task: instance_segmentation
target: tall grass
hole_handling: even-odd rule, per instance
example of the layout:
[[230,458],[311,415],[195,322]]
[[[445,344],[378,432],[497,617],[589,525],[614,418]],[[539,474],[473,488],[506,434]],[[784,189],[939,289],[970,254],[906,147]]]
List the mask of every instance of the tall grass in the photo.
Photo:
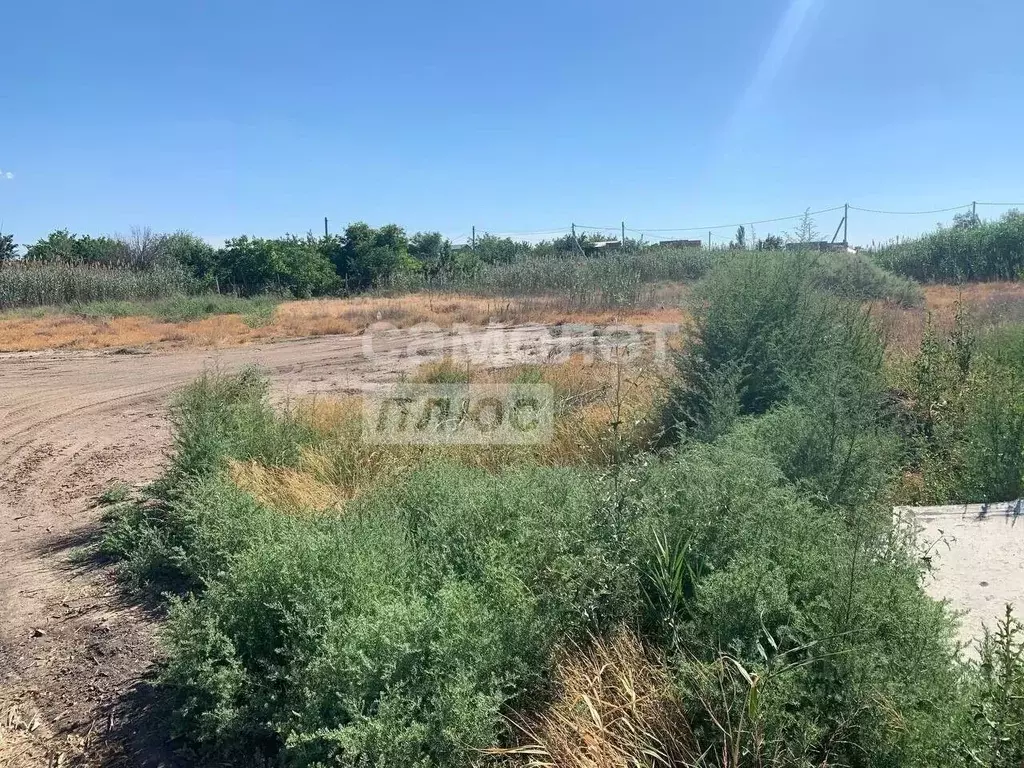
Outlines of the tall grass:
[[52,306],[91,302],[148,300],[196,292],[198,286],[182,269],[158,267],[145,270],[100,266],[84,266],[61,263],[45,264],[24,264],[6,263],[0,269],[0,310],[24,307]]
[[904,501],[912,503],[1008,502],[1024,496],[1024,324],[1004,325],[983,333],[977,331],[965,307],[959,306],[952,329],[943,333],[929,321],[917,356],[909,364],[893,365],[889,373],[894,388],[904,399],[900,421],[908,469],[901,490]]
[[[691,282],[706,276],[714,264],[745,257],[745,252],[653,247],[592,257],[527,257],[507,263],[484,264],[472,272],[432,275],[420,271],[396,273],[377,287],[387,292],[436,291],[498,297],[558,297],[566,312],[625,308],[660,303],[658,285],[667,282]],[[9,264],[0,269],[0,310],[23,308],[142,301],[199,293],[205,286],[178,267],[158,267],[143,270],[119,267],[57,263]],[[849,254],[817,255],[816,260],[818,278],[823,288],[846,297],[864,300],[885,300],[908,306],[920,303],[920,290],[913,282],[893,276],[862,257]],[[782,258],[781,253],[761,252],[755,257],[767,261]]]
[[210,293],[195,295],[174,295],[153,299],[100,301],[84,303],[73,303],[57,306],[33,307],[10,311],[13,316],[39,317],[64,314],[82,318],[102,318],[148,317],[160,321],[170,323],[190,322],[216,315],[241,315],[248,326],[257,327],[270,322],[282,299],[272,296],[258,296],[250,298]]
[[[656,295],[657,284],[663,282],[691,282],[703,278],[717,265],[745,259],[755,259],[767,263],[790,258],[790,254],[763,252],[652,247],[640,250],[577,258],[544,258],[528,257],[507,263],[483,265],[474,273],[431,277],[419,273],[397,275],[384,287],[391,290],[434,290],[488,296],[526,297],[531,296],[557,296],[565,300],[568,310],[581,310],[631,307],[650,303]],[[815,279],[824,290],[852,299],[889,301],[904,306],[917,306],[923,298],[920,289],[913,281],[892,275],[861,255],[841,253],[828,254],[808,253],[805,258],[814,271]]]
[[1024,277],[1024,215],[1015,210],[1007,213],[999,220],[943,229],[927,236],[884,247],[875,253],[875,258],[881,266],[897,274],[927,282],[957,282],[999,280],[1016,280]]
[[392,290],[437,290],[468,293],[479,295],[512,297],[554,295],[566,298],[570,309],[594,309],[636,306],[646,297],[652,284],[661,281],[690,281],[703,276],[711,266],[712,256],[707,250],[650,248],[638,251],[614,253],[597,257],[527,257],[507,263],[485,264],[472,273],[434,276],[417,273],[398,274],[383,287]]

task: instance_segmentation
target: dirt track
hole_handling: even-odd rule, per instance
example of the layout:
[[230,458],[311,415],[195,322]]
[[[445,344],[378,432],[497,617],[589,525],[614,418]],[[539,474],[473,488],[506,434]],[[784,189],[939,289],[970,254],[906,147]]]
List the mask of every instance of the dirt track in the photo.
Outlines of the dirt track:
[[[157,352],[142,354],[48,352],[0,355],[0,628],[0,767],[59,764],[111,764],[120,748],[104,735],[119,730],[120,700],[152,663],[152,621],[140,607],[123,604],[108,572],[72,564],[76,546],[96,532],[97,514],[89,502],[113,480],[146,481],[155,475],[171,439],[164,408],[171,393],[207,369],[231,370],[255,362],[271,372],[276,397],[345,391],[358,383],[390,380],[423,361],[422,352],[409,354],[408,337],[376,342],[373,355],[365,354],[362,338],[339,336],[212,351]],[[500,365],[538,353],[528,342],[540,329],[479,332],[499,336],[499,352],[488,357],[491,364]],[[124,764],[139,765],[139,755],[125,756]]]

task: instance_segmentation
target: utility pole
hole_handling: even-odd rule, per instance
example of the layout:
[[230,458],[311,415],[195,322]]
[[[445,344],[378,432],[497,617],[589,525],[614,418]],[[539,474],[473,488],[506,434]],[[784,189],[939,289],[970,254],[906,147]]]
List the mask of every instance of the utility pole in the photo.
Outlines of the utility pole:
[[585,256],[586,254],[584,250],[577,237],[576,232],[575,223],[571,223],[571,228],[572,238],[577,250],[578,250],[580,256]]
[[325,238],[329,237],[328,223],[328,219],[325,215],[324,220],[324,236]]
[[621,223],[621,231],[620,248],[625,248],[625,225],[623,220]]
[[844,207],[843,231],[844,233],[844,245],[848,247],[849,246],[848,237],[848,225],[849,209],[849,205],[847,202]]
[[709,231],[708,236],[708,249],[710,250],[712,247],[712,233],[713,232]]
[[475,229],[475,225],[473,225],[472,228],[471,245],[471,249],[475,251],[476,234]]
[[973,202],[972,203],[972,223],[976,221],[977,221],[977,215],[976,210],[977,202],[975,201]]

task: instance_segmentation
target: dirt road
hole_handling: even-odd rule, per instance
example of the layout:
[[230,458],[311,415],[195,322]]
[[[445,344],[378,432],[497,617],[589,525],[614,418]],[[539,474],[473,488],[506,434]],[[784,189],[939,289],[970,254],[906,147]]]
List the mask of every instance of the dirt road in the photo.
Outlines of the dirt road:
[[[147,354],[97,352],[0,354],[0,664],[0,767],[116,763],[107,733],[118,730],[119,701],[153,660],[152,620],[140,607],[123,604],[108,571],[73,564],[76,546],[95,533],[98,514],[89,503],[115,478],[139,483],[155,477],[171,438],[165,412],[169,395],[207,369],[231,370],[255,362],[270,371],[276,397],[343,391],[361,383],[391,380],[422,362],[432,349],[410,344],[408,336],[376,340],[370,355],[359,337],[336,336],[214,351],[155,352]],[[540,329],[475,332],[471,339],[494,366],[541,355]],[[123,762],[134,766],[139,758],[125,756]]]

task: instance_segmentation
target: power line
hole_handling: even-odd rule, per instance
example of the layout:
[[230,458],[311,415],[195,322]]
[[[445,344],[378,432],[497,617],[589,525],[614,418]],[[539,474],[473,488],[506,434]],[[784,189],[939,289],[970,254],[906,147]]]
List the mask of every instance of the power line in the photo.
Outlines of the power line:
[[770,219],[740,222],[731,224],[712,226],[701,226],[682,228],[650,229],[626,229],[630,231],[642,234],[664,232],[686,232],[699,231],[704,232],[709,230],[728,229],[742,226],[766,224],[799,219],[805,216],[814,216],[843,210],[844,206],[840,206],[788,216]]
[[927,215],[950,212],[960,210],[971,207],[972,203],[967,203],[962,205],[953,207],[933,210],[921,211],[889,211],[869,209],[856,207],[851,205],[849,210],[885,215]]
[[593,230],[603,230],[603,231],[619,229],[619,225],[603,226],[594,226],[579,224],[575,225],[578,229]]
[[[978,202],[938,209],[915,211],[893,211],[840,205],[824,209],[780,217],[718,225],[669,228],[638,228],[622,227],[624,231],[657,239],[664,233],[712,232],[716,230],[733,229],[742,226],[753,226],[798,220],[806,216],[814,216],[847,210],[880,215],[913,216],[932,215],[964,210],[976,206],[999,207],[1009,208],[1016,207],[1024,207],[1024,203]],[[571,232],[568,226],[554,229],[523,231],[486,233],[496,237],[515,237],[553,235]],[[577,224],[576,228],[584,230],[608,232],[620,229],[621,225],[596,226]]]
[[499,237],[524,236],[533,235],[556,234],[568,232],[570,228],[568,227],[561,227],[563,228],[545,230],[531,231],[496,232],[484,232],[483,234]]

